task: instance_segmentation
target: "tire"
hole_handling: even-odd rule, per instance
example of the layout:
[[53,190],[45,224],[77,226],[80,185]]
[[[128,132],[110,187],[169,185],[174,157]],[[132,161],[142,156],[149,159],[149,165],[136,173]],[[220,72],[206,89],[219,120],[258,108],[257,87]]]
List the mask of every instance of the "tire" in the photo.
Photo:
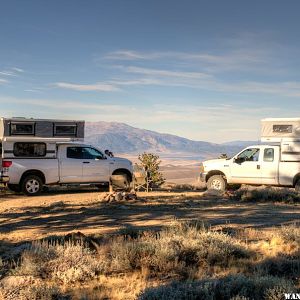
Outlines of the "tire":
[[226,185],[227,185],[226,181],[223,176],[219,175],[214,175],[210,177],[207,182],[207,188],[208,190],[212,190],[225,191],[226,189]]
[[16,192],[20,192],[21,190],[20,186],[17,184],[8,184],[7,186],[10,191]]
[[35,196],[39,194],[40,194],[43,189],[43,182],[41,178],[39,176],[35,175],[29,175],[25,177],[22,182],[22,192],[27,195],[30,196]]
[[[125,187],[122,189],[129,190],[130,188],[131,182],[129,177],[128,174],[125,173],[120,171],[121,172],[115,172],[112,176],[116,175],[121,176],[122,176],[122,180],[121,181],[123,182],[120,182],[122,187]],[[113,188],[116,189],[120,188],[118,184],[114,185],[113,183]]]
[[295,191],[298,193],[300,193],[300,179],[298,179],[295,185]]

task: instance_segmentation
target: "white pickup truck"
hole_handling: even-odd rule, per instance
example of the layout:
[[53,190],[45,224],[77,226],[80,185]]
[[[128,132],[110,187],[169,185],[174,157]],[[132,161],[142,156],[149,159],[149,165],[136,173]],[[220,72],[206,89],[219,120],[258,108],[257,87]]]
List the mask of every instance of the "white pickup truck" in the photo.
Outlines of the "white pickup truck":
[[[108,183],[111,175],[123,175],[128,186],[132,180],[133,167],[131,161],[123,158],[109,157],[93,146],[71,142],[52,144],[53,150],[49,145],[46,151],[46,143],[34,142],[29,143],[17,142],[14,145],[14,159],[3,158],[2,163],[2,172],[1,176],[8,179],[8,185],[9,189],[19,192],[20,191],[28,195],[36,195],[40,193],[44,185],[54,185],[87,184],[100,185],[104,183]],[[33,157],[22,157],[30,152]]]
[[228,159],[222,159],[208,160],[203,162],[200,167],[200,179],[208,184],[206,188],[224,191],[228,185],[236,184],[265,185],[295,187],[297,191],[300,191],[300,162],[296,161],[282,161],[282,156],[281,145],[257,145],[246,148],[232,158]]
[[204,161],[201,165],[200,175],[200,179],[206,182],[208,189],[225,190],[228,185],[236,184],[265,185],[293,187],[300,192],[300,118],[268,118],[262,120],[261,133],[261,142],[265,142],[269,144],[252,146],[248,147],[229,159],[220,159]]

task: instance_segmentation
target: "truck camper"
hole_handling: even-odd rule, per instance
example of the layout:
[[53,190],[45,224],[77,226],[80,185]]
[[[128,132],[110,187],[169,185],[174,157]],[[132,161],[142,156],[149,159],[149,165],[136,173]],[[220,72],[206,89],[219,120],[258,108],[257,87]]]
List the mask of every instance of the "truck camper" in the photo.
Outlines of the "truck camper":
[[86,184],[101,185],[109,182],[111,175],[123,175],[127,185],[131,183],[132,177],[132,164],[129,160],[121,158],[107,156],[104,152],[90,145],[84,144],[84,121],[68,120],[35,119],[21,118],[0,118],[0,150],[1,155],[0,182],[6,183],[9,189],[18,192],[23,192],[28,195],[36,195],[40,193],[45,185],[52,185],[57,184],[61,185],[82,184]]
[[202,181],[206,181],[208,189],[225,190],[228,185],[235,184],[265,185],[293,187],[300,192],[300,118],[269,118],[262,120],[261,133],[261,140],[262,144],[247,147],[233,157],[228,159],[220,159],[204,161],[201,165],[200,177]]

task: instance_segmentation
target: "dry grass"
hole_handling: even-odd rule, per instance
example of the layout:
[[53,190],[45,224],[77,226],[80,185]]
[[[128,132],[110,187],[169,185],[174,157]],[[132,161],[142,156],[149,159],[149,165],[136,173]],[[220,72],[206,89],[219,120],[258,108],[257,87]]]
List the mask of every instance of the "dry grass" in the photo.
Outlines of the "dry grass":
[[255,202],[275,202],[290,203],[294,204],[296,203],[300,203],[300,194],[292,189],[285,188],[263,187],[257,188],[249,186],[243,186],[243,187],[234,192],[231,196],[231,199],[236,200],[243,201],[248,202],[246,201]]
[[3,263],[4,268],[11,267],[4,274],[0,287],[4,299],[55,299],[138,299],[217,299],[282,299],[282,292],[296,292],[300,287],[300,229],[295,225],[265,231],[257,230],[239,230],[228,233],[207,228],[200,222],[181,222],[175,221],[172,225],[158,232],[137,232],[132,229],[126,230],[120,235],[100,237],[97,241],[97,247],[92,249],[82,241],[58,240],[33,242],[31,246],[23,251],[19,260],[9,264]]

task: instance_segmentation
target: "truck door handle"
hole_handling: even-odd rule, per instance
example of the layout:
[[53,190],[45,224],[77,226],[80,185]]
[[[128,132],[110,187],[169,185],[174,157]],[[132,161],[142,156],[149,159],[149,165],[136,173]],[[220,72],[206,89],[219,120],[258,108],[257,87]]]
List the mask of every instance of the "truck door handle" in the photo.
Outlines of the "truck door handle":
[[91,162],[87,161],[82,162],[85,164],[89,164]]
[[257,165],[257,169],[260,169],[260,165]]

